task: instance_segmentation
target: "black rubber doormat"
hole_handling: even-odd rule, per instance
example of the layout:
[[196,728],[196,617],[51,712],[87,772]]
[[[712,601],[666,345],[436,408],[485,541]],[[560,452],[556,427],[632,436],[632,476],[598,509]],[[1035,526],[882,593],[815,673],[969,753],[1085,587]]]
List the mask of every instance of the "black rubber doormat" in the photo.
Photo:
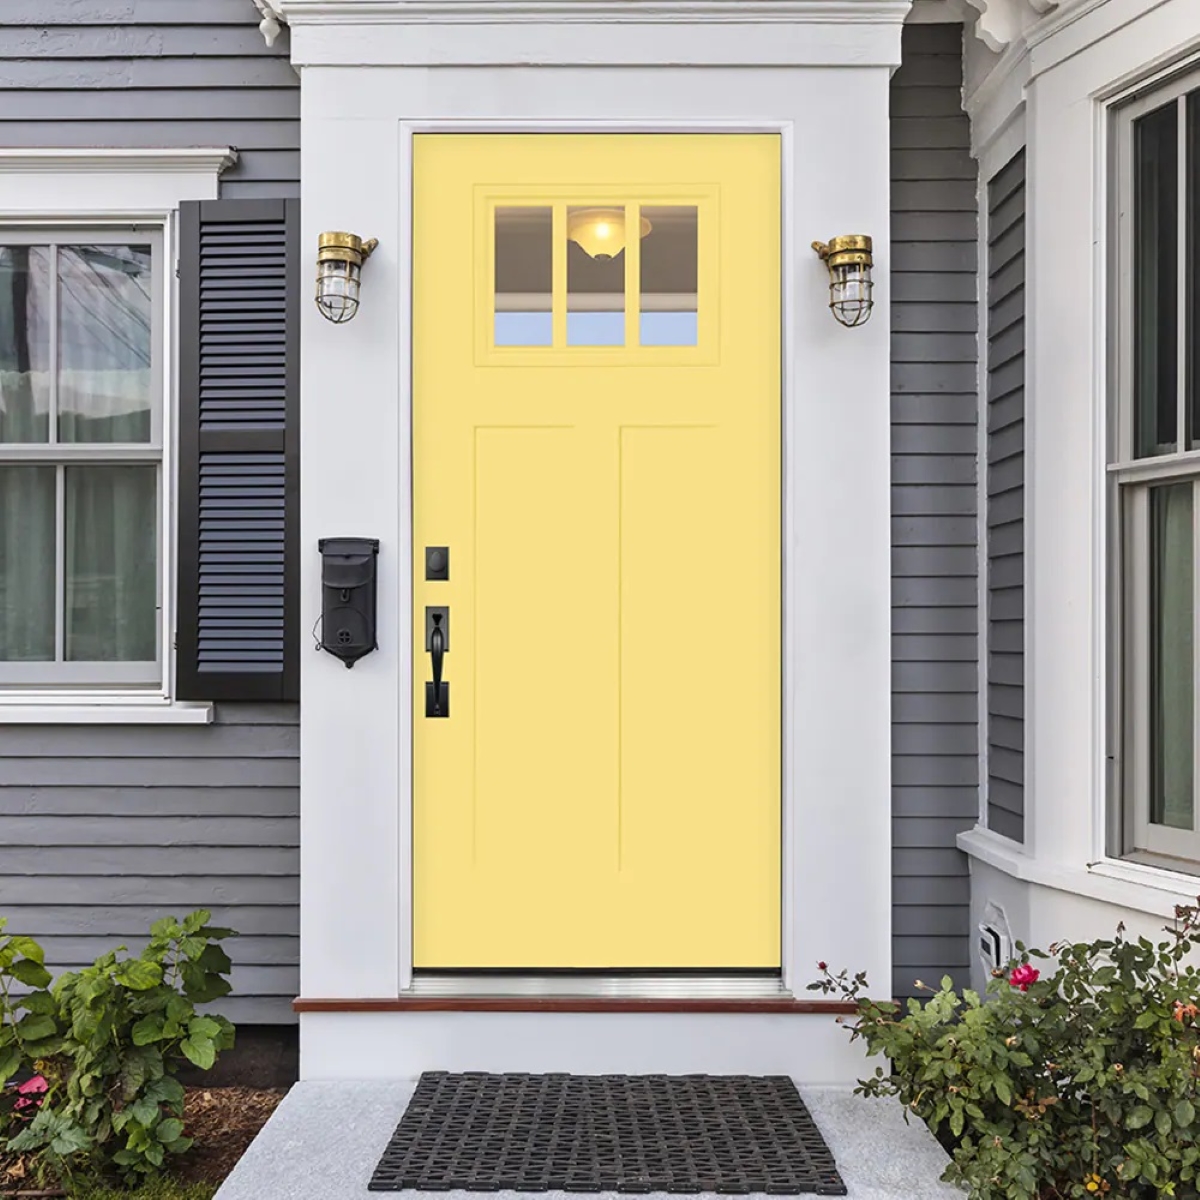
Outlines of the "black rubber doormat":
[[467,1191],[775,1194],[846,1195],[830,1152],[790,1078],[783,1076],[586,1076],[425,1072],[371,1180],[370,1191]]

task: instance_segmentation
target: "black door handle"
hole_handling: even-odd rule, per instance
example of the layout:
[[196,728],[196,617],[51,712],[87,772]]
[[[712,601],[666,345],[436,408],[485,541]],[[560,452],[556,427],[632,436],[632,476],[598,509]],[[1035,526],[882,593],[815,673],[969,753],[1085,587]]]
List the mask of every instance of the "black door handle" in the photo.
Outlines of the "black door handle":
[[428,638],[428,646],[432,661],[433,682],[426,684],[426,718],[448,718],[449,700],[449,683],[443,681],[444,658],[447,646],[446,632],[442,625],[446,610],[433,609],[429,614],[432,625]]

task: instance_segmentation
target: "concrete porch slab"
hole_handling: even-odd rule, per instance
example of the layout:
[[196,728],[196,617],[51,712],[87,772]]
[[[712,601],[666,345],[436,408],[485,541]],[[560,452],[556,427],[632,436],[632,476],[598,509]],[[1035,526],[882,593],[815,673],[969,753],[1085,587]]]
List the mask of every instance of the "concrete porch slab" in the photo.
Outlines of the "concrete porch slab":
[[[414,1091],[415,1081],[389,1082],[305,1081],[294,1086],[217,1194],[216,1200],[366,1200],[386,1194],[367,1191],[369,1178]],[[799,1088],[834,1156],[851,1200],[931,1200],[960,1197],[963,1193],[939,1180],[947,1161],[945,1152],[920,1122],[906,1123],[899,1103],[856,1096],[847,1088]],[[479,1200],[474,1192],[435,1193],[442,1200]],[[531,1200],[528,1194],[497,1192],[496,1200]],[[545,1193],[546,1200],[580,1200],[561,1193]],[[609,1192],[605,1200],[628,1200]]]

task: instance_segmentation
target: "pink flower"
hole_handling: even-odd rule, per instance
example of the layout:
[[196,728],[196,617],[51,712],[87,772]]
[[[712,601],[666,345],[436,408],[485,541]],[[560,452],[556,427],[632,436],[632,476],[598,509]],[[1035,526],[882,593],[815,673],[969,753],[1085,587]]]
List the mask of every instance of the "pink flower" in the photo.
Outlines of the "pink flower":
[[1037,982],[1040,975],[1039,970],[1028,964],[1022,964],[1013,969],[1009,977],[1010,985],[1024,992],[1028,990],[1029,985]]
[[37,1074],[16,1088],[18,1095],[22,1097],[15,1102],[14,1109],[19,1110],[32,1106],[40,1107],[43,1100],[27,1098],[31,1096],[40,1096],[48,1090],[48,1085],[44,1077]]

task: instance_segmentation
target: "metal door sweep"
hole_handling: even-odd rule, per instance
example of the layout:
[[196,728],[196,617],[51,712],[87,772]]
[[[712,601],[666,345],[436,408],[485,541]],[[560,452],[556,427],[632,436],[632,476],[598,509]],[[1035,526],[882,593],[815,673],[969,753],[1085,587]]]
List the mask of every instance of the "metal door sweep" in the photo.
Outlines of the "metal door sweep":
[[412,1098],[369,1183],[370,1191],[498,1191],[603,1193],[848,1194],[830,1152],[790,1077],[543,1074],[423,1073]]

